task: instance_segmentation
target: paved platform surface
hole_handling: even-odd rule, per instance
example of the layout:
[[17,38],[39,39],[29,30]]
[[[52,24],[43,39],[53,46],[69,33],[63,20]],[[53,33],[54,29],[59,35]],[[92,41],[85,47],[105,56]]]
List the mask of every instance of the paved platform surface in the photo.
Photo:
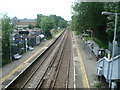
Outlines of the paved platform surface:
[[0,89],[5,87],[13,80],[28,66],[35,58],[39,55],[47,48],[48,48],[48,46],[61,34],[57,34],[59,35],[56,35],[53,39],[41,42],[39,45],[35,46],[33,51],[28,51],[22,55],[22,58],[18,60],[12,61],[11,63],[7,64],[4,66],[0,68],[0,74],[1,72],[0,81]]
[[74,83],[75,81],[74,85],[75,83],[74,87],[77,88],[95,88],[94,85],[94,84],[96,80],[95,74],[96,70],[96,63],[97,59],[95,55],[89,51],[87,47],[86,49],[86,45],[83,40],[76,36],[75,36],[74,32],[73,34],[72,38],[73,36],[72,42],[73,40],[73,55],[74,71]]
[[[96,58],[94,54],[91,54],[87,48],[86,50],[86,46],[83,40],[73,34],[72,34],[73,54],[73,61],[74,77],[74,88],[94,88],[95,77],[96,67]],[[22,58],[16,61],[12,62],[11,63],[4,66],[5,67],[0,68],[0,71],[2,71],[2,77],[0,79],[0,83],[2,83],[2,85],[0,87],[4,87],[10,83],[15,77],[17,77],[18,74],[20,74],[20,72],[26,68],[36,57],[37,56],[51,44],[58,35],[55,38],[46,42],[42,42],[40,45],[36,46],[34,50],[33,51],[29,51],[26,53],[24,53]],[[91,58],[92,56],[92,60]]]

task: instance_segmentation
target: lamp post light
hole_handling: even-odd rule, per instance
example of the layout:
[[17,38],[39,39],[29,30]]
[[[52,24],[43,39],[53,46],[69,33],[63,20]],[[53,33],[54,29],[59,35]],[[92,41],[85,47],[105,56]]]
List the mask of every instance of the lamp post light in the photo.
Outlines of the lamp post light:
[[9,43],[10,41],[10,61],[12,61],[12,47],[11,49],[12,45],[11,43],[12,39],[12,33],[11,28],[12,22],[9,23],[10,27],[10,31],[9,35],[10,33],[9,39],[10,39]]
[[[90,59],[92,59],[92,48],[91,46],[90,55]],[[92,41],[92,30],[88,30],[86,31],[90,32],[91,35],[90,36]]]
[[118,15],[120,15],[120,13],[116,13],[106,12],[102,12],[103,15],[115,15],[115,21],[114,32],[113,45],[112,54],[111,67],[110,76],[109,80],[110,78],[109,83],[109,89],[111,86],[111,81],[112,77],[113,65],[114,56],[115,50],[115,45],[116,35],[117,25]]
[[12,46],[11,42],[12,38],[12,34],[11,36],[12,33],[10,31],[10,61],[12,61]]

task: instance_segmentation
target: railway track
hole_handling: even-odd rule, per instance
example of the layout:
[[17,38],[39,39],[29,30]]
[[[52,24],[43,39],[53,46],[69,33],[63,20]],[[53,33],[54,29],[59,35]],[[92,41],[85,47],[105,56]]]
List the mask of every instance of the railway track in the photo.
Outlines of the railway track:
[[69,53],[70,52],[71,52],[70,46],[72,46],[68,43],[70,43],[70,39],[69,32],[68,33],[58,54],[57,59],[56,58],[57,64],[55,61],[54,64],[52,66],[51,71],[48,71],[49,73],[43,77],[46,77],[43,81],[39,86],[38,89],[41,88],[47,88],[51,89],[60,88],[68,88],[69,80],[69,75],[70,61],[71,57]]
[[69,71],[70,67],[70,65],[71,53],[70,55],[71,49],[71,45],[70,34],[69,36],[70,32],[68,32],[68,36],[66,42],[65,43],[64,50],[62,54],[63,54],[61,59],[61,63],[60,63],[58,71],[54,81],[53,86],[55,88],[68,88],[69,82],[69,75],[70,71],[69,73],[70,69]]
[[70,67],[71,51],[71,38],[70,36],[71,34],[69,30],[65,30],[60,36],[48,49],[44,54],[37,57],[35,61],[22,73],[21,74],[18,78],[11,83],[6,89],[13,88],[25,89],[26,88],[35,88],[33,89],[37,90],[41,88],[47,88],[51,89],[60,88],[68,88],[69,82],[69,71]]

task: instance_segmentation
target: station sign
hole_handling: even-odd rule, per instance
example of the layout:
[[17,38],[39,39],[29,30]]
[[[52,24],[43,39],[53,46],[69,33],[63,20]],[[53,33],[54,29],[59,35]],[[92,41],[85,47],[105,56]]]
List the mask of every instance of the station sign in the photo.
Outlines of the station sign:
[[16,34],[14,35],[15,41],[14,39],[15,43],[19,43],[21,40],[21,35],[20,34]]
[[29,31],[19,31],[19,34],[24,34],[28,35],[29,33]]

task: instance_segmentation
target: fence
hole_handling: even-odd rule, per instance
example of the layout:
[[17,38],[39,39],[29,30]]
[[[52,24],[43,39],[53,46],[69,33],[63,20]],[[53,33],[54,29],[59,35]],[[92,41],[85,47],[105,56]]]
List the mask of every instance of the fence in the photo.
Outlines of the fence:
[[[120,54],[120,47],[117,45],[120,43],[116,42],[115,47],[114,55],[116,56]],[[112,52],[113,45],[110,41],[109,44],[109,50]]]

